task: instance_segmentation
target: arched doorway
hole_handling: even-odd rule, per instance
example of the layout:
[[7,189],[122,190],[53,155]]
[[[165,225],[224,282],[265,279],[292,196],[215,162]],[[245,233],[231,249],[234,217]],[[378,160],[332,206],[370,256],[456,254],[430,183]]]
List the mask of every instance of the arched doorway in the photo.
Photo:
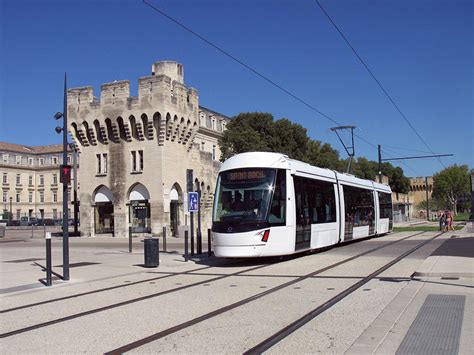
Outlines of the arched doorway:
[[180,224],[180,205],[182,205],[182,191],[178,183],[173,185],[170,191],[170,228],[172,236],[177,237],[178,235],[178,227]]
[[151,233],[151,229],[150,206],[149,202],[150,198],[150,195],[146,187],[140,183],[136,183],[129,191],[129,215],[130,227],[132,228],[132,232],[137,233]]
[[95,234],[114,233],[114,216],[113,195],[111,191],[106,186],[102,186],[96,190],[94,197],[94,230]]

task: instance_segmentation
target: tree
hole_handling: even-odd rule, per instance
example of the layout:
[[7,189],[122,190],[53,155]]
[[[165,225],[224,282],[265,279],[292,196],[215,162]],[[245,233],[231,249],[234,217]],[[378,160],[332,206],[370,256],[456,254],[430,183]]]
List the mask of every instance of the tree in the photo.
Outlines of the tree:
[[235,154],[253,151],[271,151],[270,145],[272,133],[273,117],[270,113],[241,113],[230,121],[222,137],[219,141],[220,148],[222,153],[221,158],[221,162],[229,158]]
[[470,181],[468,167],[467,165],[457,166],[456,164],[443,170],[433,176],[433,189],[432,198],[445,202],[456,215],[457,213],[457,207],[458,199],[464,194],[468,193],[470,190]]
[[271,151],[285,154],[294,159],[301,160],[305,160],[310,140],[304,127],[298,124],[293,123],[287,119],[281,119],[273,122],[272,139],[270,143]]
[[340,170],[342,163],[339,158],[339,154],[337,150],[333,149],[330,145],[326,143],[322,144],[322,142],[318,140],[310,140],[308,144],[307,156],[305,161],[312,165],[317,166],[322,168],[326,168],[336,170]]

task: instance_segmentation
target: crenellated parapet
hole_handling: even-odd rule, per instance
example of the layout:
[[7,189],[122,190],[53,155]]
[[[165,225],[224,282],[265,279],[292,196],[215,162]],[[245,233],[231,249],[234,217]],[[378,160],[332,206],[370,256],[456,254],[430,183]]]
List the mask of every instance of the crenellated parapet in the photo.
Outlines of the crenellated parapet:
[[68,115],[70,122],[70,131],[78,145],[82,147],[123,143],[129,143],[134,141],[157,141],[157,145],[173,144],[182,144],[188,147],[199,127],[199,106],[197,89],[187,87],[184,83],[184,69],[181,64],[170,61],[153,63],[151,76],[138,78],[138,97],[130,97],[130,81],[124,80],[102,84],[99,99],[94,94],[93,87],[83,87],[68,89]]

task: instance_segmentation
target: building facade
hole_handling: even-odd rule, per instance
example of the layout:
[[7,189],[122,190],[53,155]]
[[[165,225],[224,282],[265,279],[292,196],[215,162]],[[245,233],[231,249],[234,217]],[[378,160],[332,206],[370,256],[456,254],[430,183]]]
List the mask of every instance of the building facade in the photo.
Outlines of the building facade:
[[[0,142],[0,184],[2,192],[1,219],[10,221],[18,225],[20,220],[28,222],[33,218],[40,219],[52,224],[56,223],[62,218],[63,200],[62,184],[60,184],[59,167],[62,163],[62,145],[30,146]],[[72,152],[68,153],[68,163],[71,164],[73,159]]]
[[129,236],[129,228],[135,233],[161,233],[163,226],[173,235],[177,235],[180,227],[189,223],[186,213],[187,169],[193,170],[193,188],[201,191],[201,207],[202,229],[210,226],[214,188],[220,163],[220,153],[217,142],[225,128],[228,118],[211,110],[199,106],[197,90],[184,85],[184,65],[171,61],[153,63],[151,76],[143,77],[138,80],[138,97],[130,96],[130,81],[118,81],[101,85],[100,98],[95,98],[92,87],[75,88],[68,90],[68,107],[69,129],[81,158],[81,166],[79,170],[81,234],[85,236],[108,234],[119,237]]
[[431,176],[429,177],[418,177],[410,178],[410,187],[409,196],[412,200],[413,204],[413,216],[421,218],[426,218],[426,209],[420,208],[420,203],[425,202],[426,204],[427,195],[430,201],[433,189],[433,177]]

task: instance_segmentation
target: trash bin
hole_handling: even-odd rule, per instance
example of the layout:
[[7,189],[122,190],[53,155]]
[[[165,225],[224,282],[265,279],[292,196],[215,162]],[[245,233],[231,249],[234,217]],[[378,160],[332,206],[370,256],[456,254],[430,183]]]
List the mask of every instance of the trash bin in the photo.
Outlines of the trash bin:
[[6,223],[0,223],[0,237],[4,237],[5,235]]
[[158,267],[159,263],[159,239],[157,238],[145,238],[144,243],[144,257],[145,261],[144,266],[147,267]]

